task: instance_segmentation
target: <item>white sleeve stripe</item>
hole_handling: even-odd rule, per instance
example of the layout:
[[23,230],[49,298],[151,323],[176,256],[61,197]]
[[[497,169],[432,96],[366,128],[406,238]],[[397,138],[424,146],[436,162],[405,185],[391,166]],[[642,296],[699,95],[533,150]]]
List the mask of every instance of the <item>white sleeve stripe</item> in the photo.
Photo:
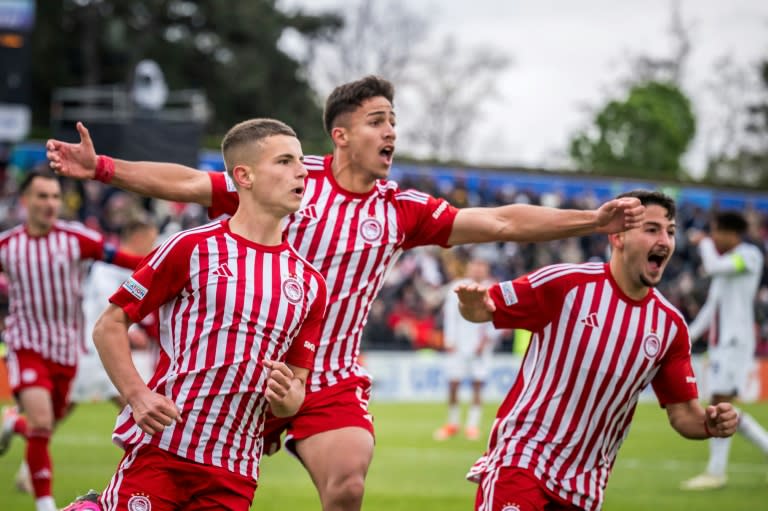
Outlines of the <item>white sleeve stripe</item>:
[[423,204],[427,204],[429,196],[425,194],[416,193],[410,192],[402,192],[395,195],[396,200],[404,200],[411,201]]
[[57,221],[55,224],[57,228],[66,231],[74,233],[78,233],[92,240],[97,242],[101,241],[103,237],[100,233],[81,224],[75,222]]
[[203,233],[216,229],[220,226],[220,222],[217,221],[206,225],[180,232],[174,235],[159,247],[157,251],[147,264],[154,269],[165,259],[175,245],[182,239],[192,235]]
[[561,278],[567,275],[576,274],[580,274],[599,275],[604,273],[603,267],[598,269],[566,269],[556,273],[551,274],[547,276],[538,278],[534,281],[530,281],[532,288],[538,287],[556,279]]

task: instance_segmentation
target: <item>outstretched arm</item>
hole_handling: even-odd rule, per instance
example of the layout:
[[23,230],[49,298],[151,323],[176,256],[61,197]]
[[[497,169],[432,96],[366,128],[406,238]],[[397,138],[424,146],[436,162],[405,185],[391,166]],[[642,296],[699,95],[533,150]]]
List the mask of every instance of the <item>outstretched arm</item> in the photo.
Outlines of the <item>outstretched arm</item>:
[[736,432],[738,425],[738,413],[730,403],[721,403],[707,407],[705,411],[699,403],[697,399],[684,402],[665,405],[671,426],[685,438],[694,439],[704,439],[712,437],[727,437],[732,435]]
[[461,209],[455,219],[448,244],[453,245],[494,241],[515,241],[538,242],[597,233],[612,233],[624,231],[641,225],[644,217],[645,209],[637,198],[622,198],[609,201],[596,210],[569,210],[519,204],[510,205],[494,208],[471,208]]
[[[177,164],[157,162],[133,162],[115,159],[114,175],[108,184],[128,191],[151,197],[180,202],[195,202],[207,207],[211,205],[211,182],[206,173],[192,168]],[[80,136],[80,142],[76,144],[50,139],[46,143],[47,155],[51,167],[57,174],[78,179],[95,179],[98,158],[88,130],[80,121],[76,126]]]

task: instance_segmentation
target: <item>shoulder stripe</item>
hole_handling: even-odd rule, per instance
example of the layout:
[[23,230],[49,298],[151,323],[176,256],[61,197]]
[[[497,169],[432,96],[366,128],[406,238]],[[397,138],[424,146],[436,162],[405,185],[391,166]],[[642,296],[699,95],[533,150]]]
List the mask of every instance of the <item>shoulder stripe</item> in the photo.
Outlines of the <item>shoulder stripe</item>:
[[[585,275],[600,275],[604,273],[604,267],[602,263],[589,263],[581,265],[573,265],[569,264],[557,265],[549,268],[552,270],[542,274],[540,270],[536,276],[529,276],[529,281],[532,287],[538,287],[551,281],[557,279],[570,275],[578,274]],[[558,266],[560,268],[554,268]]]
[[531,272],[529,276],[529,281],[533,282],[539,278],[543,278],[552,273],[578,271],[585,268],[591,270],[599,268],[603,269],[603,263],[584,263],[580,264],[566,263],[560,263],[547,266],[535,271]]
[[385,192],[389,190],[395,191],[399,189],[399,186],[397,182],[389,180],[379,180],[376,184],[380,192]]
[[82,235],[96,242],[100,241],[104,238],[99,232],[87,227],[79,222],[74,222],[59,220],[55,222],[55,227],[61,230]]
[[308,171],[320,171],[324,170],[324,157],[315,155],[304,156],[303,163],[305,167]]
[[0,233],[0,242],[1,242],[15,235],[24,230],[24,225],[22,224],[17,226]]
[[427,194],[413,190],[406,190],[395,195],[396,200],[405,200],[425,204],[428,202],[429,196]]
[[156,268],[179,242],[184,239],[213,231],[221,227],[221,221],[216,221],[211,223],[198,227],[182,231],[172,236],[159,247],[147,264],[153,268]]

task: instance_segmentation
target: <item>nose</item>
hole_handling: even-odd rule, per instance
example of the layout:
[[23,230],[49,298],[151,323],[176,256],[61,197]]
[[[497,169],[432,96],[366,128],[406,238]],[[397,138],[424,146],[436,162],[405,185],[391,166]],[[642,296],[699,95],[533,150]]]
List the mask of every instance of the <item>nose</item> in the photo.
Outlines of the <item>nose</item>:
[[391,141],[393,142],[396,138],[397,136],[395,126],[393,123],[386,123],[387,128],[385,131],[384,136],[385,140]]
[[307,178],[305,177],[309,174],[303,162],[299,162],[299,164],[297,168],[297,177],[299,177],[302,179]]

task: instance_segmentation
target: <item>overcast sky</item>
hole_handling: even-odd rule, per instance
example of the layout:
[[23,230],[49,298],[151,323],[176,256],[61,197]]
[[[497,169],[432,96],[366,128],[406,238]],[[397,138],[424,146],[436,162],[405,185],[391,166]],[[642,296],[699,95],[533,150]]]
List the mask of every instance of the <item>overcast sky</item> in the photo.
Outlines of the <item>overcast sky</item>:
[[[435,33],[453,35],[460,44],[472,47],[479,45],[492,46],[511,55],[515,63],[498,80],[501,96],[486,117],[487,127],[468,149],[468,157],[475,162],[555,166],[562,162],[569,135],[588,121],[585,106],[600,106],[609,95],[617,91],[619,77],[627,75],[626,54],[668,55],[673,44],[668,31],[671,9],[669,0],[410,0],[407,7],[429,14]],[[722,111],[706,90],[707,81],[713,79],[716,58],[728,54],[741,66],[753,65],[768,54],[768,0],[681,0],[683,19],[691,28],[692,47],[684,87],[693,101],[699,120],[699,135],[685,160],[694,172],[703,168],[706,135],[718,121]],[[348,5],[351,0],[281,0],[284,6],[299,6],[311,10]],[[408,113],[398,112],[401,118]]]

